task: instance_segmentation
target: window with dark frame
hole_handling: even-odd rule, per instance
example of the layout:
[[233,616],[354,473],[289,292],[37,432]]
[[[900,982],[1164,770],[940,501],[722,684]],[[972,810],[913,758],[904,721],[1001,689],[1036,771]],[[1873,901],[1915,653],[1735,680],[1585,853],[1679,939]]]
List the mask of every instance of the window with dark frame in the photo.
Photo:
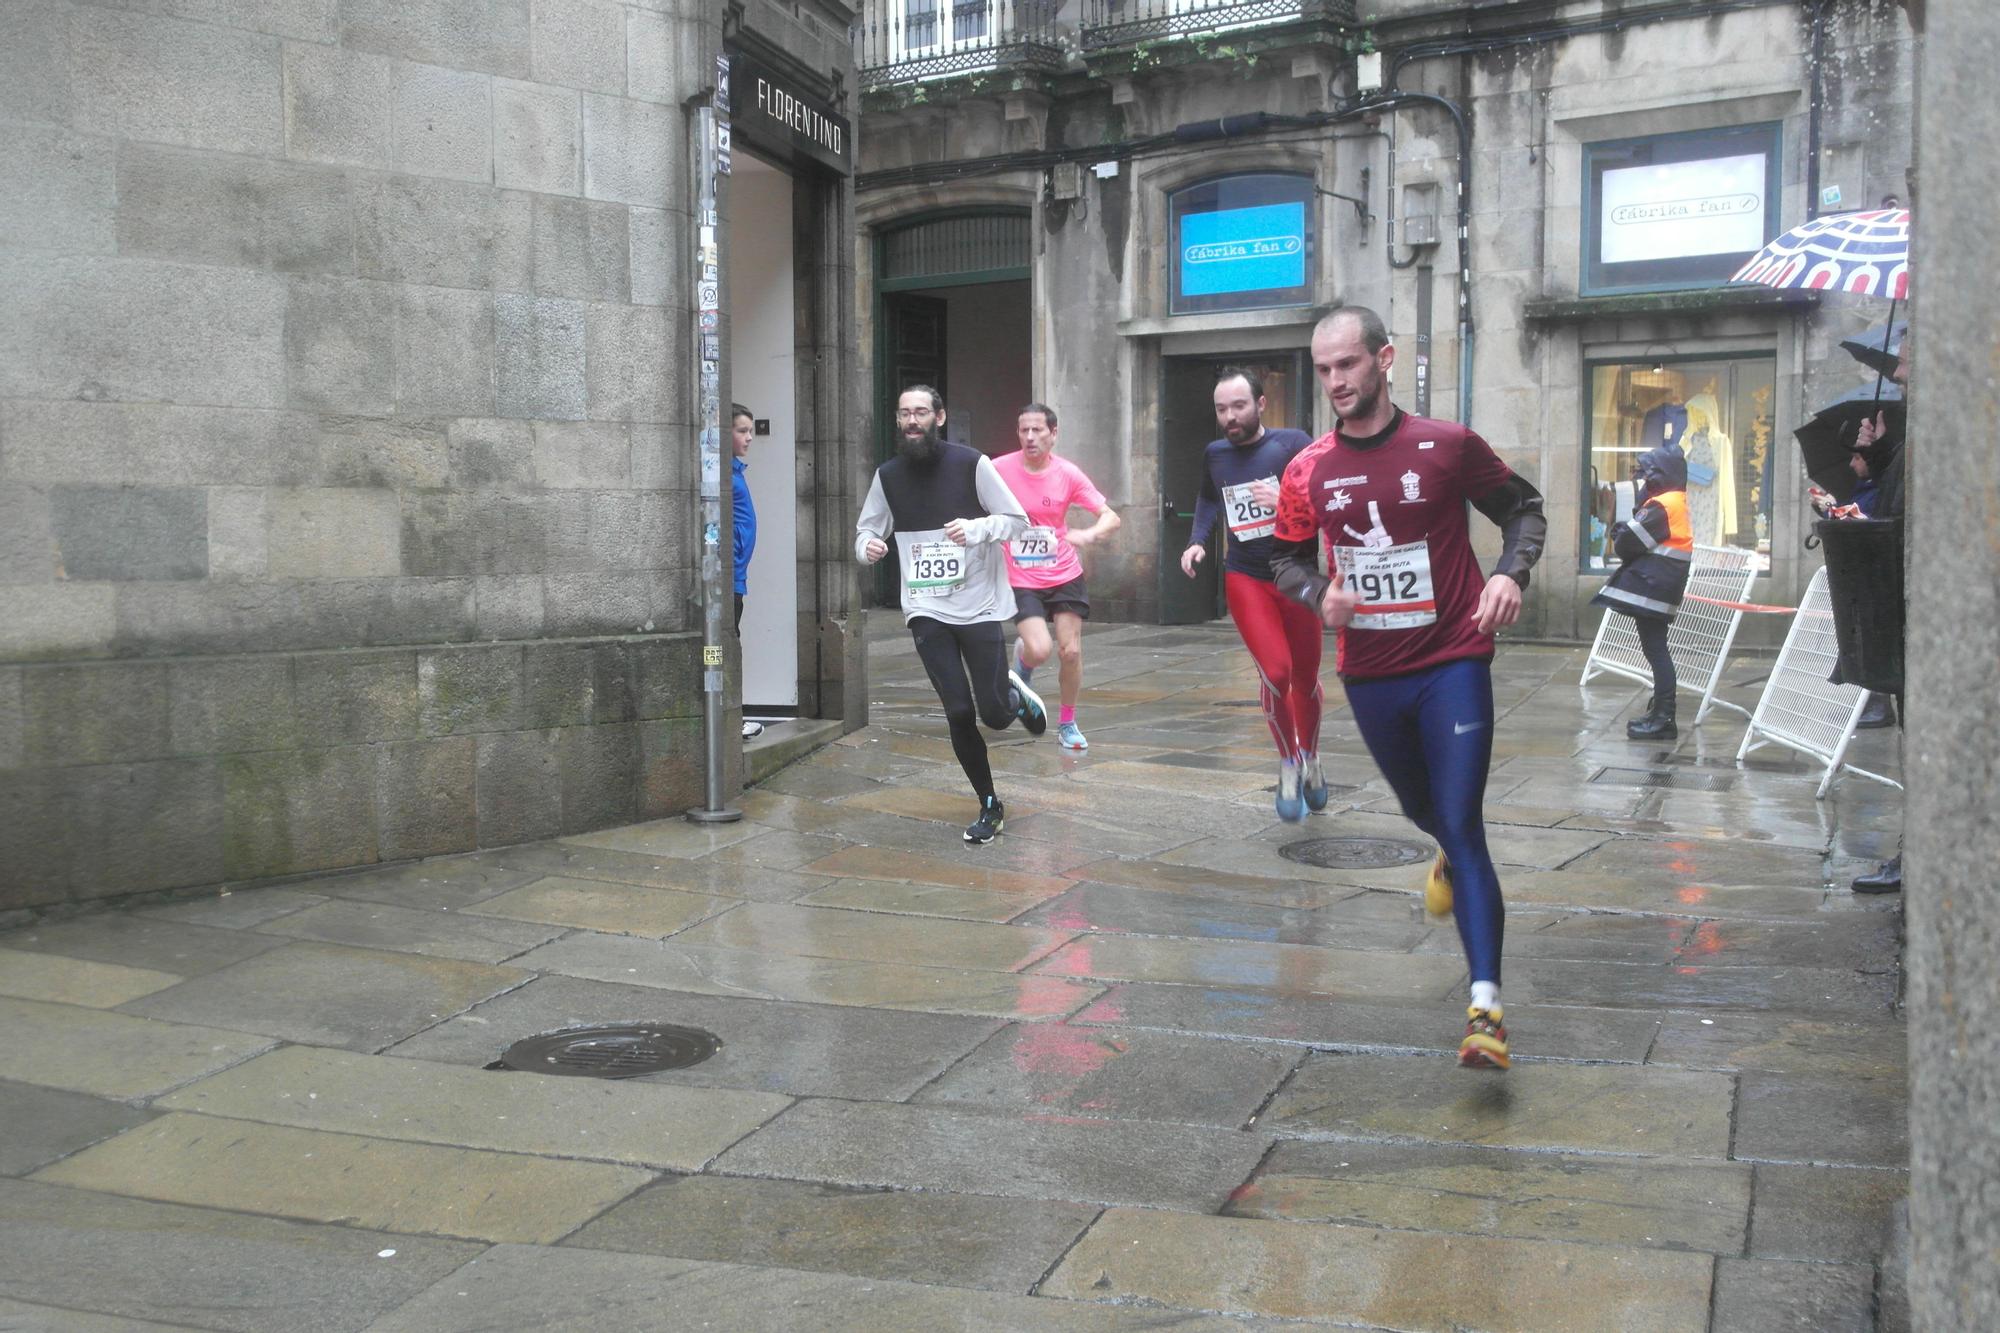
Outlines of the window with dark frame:
[[1583,295],[1720,286],[1779,229],[1782,125],[1772,122],[1586,144],[1583,150],[1582,267],[1580,288]]
[[1171,314],[1268,308],[1310,304],[1314,277],[1314,185],[1311,176],[1285,173],[1258,173],[1216,178],[1185,187],[1168,196],[1173,247],[1169,257]]

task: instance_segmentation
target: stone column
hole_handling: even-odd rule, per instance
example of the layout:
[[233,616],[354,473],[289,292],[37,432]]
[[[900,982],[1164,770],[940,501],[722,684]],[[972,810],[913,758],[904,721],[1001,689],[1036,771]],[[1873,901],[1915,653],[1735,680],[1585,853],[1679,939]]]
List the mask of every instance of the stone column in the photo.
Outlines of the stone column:
[[1989,240],[1994,211],[1990,182],[2000,158],[2000,103],[1992,95],[1992,71],[2000,65],[2000,9],[1970,0],[1930,5],[1919,74],[1917,237],[1913,267],[1917,282],[1910,508],[1907,948],[1912,1160],[1910,1300],[1915,1328],[1945,1330],[2000,1327],[2000,905],[1994,870],[2000,860],[2000,567],[2000,472],[1994,443],[2000,427],[2000,281]]

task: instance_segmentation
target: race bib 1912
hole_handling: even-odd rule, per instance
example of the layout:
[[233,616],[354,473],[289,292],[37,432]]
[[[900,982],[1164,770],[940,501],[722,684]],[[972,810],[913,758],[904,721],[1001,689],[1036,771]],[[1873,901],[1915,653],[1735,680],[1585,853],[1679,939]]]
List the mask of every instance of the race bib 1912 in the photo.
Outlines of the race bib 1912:
[[[1262,504],[1253,494],[1252,487],[1255,482],[1223,487],[1222,494],[1230,539],[1237,541],[1248,541],[1273,535],[1275,530],[1276,509]],[[1277,481],[1276,477],[1266,477],[1262,482],[1275,486]]]
[[942,596],[966,582],[965,548],[946,540],[911,543],[908,549],[908,566],[905,579],[906,587],[913,596]]
[[1019,536],[1009,541],[1009,550],[1016,565],[1039,565],[1053,562],[1057,553],[1057,538],[1054,528],[1046,526],[1030,526]]
[[1437,613],[1427,541],[1421,540],[1401,545],[1377,548],[1340,546],[1333,549],[1345,585],[1360,601],[1349,627],[1368,630],[1411,628],[1436,623]]

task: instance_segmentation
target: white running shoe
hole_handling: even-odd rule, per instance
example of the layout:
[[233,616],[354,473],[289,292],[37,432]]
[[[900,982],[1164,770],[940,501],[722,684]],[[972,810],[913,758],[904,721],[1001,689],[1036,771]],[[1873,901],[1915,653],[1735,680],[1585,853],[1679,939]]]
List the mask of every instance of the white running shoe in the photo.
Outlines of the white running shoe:
[[1301,766],[1302,793],[1307,806],[1312,812],[1324,811],[1328,803],[1328,788],[1319,756],[1315,754],[1305,757]]
[[1301,822],[1305,818],[1306,806],[1301,794],[1301,779],[1299,766],[1294,762],[1287,760],[1281,762],[1279,780],[1276,793],[1276,810],[1280,819],[1289,823]]

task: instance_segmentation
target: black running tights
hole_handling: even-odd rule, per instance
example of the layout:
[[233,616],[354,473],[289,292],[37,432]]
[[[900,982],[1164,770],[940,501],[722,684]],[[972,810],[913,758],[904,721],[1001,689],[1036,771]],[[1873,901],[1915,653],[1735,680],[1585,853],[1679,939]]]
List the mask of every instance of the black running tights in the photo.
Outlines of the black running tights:
[[982,800],[995,794],[987,748],[977,724],[981,720],[997,731],[1014,721],[1008,702],[1007,657],[1004,626],[998,620],[959,625],[919,616],[908,623],[917,651],[943,707],[948,721],[953,750],[976,793]]
[[1642,616],[1633,617],[1642,650],[1654,676],[1653,698],[1657,701],[1672,701],[1676,696],[1678,684],[1676,671],[1667,643],[1671,621]]

